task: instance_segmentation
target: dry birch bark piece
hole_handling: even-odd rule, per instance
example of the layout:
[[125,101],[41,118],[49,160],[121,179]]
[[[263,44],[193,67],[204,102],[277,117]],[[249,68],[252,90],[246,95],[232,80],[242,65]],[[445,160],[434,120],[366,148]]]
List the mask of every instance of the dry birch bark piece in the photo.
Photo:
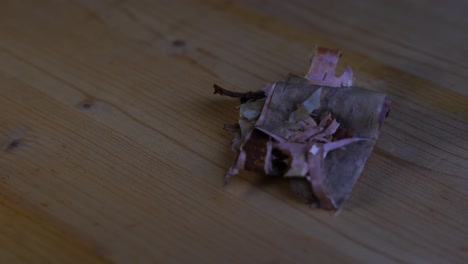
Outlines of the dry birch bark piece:
[[240,114],[238,124],[224,127],[234,136],[232,147],[238,154],[236,162],[225,175],[226,182],[241,170],[249,170],[276,176],[282,176],[290,180],[292,190],[306,202],[320,208],[337,212],[341,209],[360,175],[378,137],[382,123],[388,114],[390,107],[390,101],[385,94],[352,86],[354,76],[351,68],[347,67],[340,77],[335,76],[335,68],[341,53],[338,49],[332,49],[317,47],[309,69],[304,77],[291,74],[284,80],[273,84],[268,84],[255,92],[239,93],[230,91],[214,85],[215,93],[241,99]]

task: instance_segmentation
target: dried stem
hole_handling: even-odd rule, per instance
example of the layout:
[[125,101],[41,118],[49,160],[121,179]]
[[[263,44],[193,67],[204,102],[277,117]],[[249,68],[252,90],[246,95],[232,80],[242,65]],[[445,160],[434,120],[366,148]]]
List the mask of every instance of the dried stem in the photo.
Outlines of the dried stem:
[[238,98],[240,99],[241,103],[244,103],[251,100],[258,100],[263,98],[267,96],[265,94],[263,91],[259,91],[253,92],[251,91],[243,93],[230,91],[216,84],[213,85],[214,89],[214,94],[218,94],[231,97]]

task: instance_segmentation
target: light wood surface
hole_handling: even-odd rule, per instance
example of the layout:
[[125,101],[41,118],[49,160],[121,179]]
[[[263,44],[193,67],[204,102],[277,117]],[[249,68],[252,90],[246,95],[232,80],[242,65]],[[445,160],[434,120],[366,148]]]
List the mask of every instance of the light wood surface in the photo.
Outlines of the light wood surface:
[[[468,66],[467,4],[460,0],[441,4],[437,1],[348,1],[244,1],[173,0],[169,1],[57,0],[0,2],[0,263],[421,263],[466,263],[468,256]],[[344,53],[341,64],[353,66],[358,86],[387,93],[392,100],[392,112],[384,124],[380,138],[349,200],[338,218],[302,204],[283,181],[267,181],[260,175],[244,172],[223,188],[223,177],[236,155],[230,151],[230,136],[221,128],[237,119],[236,100],[211,95],[213,82],[237,91],[255,90],[265,83],[281,80],[288,72],[305,73],[311,49],[317,44],[341,48]]]

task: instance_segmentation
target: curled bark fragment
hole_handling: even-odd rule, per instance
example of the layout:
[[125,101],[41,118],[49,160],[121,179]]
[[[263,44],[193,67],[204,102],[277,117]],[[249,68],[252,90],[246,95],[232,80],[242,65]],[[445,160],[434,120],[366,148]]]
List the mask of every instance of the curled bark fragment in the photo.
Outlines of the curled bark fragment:
[[389,111],[391,101],[383,94],[351,86],[354,77],[349,66],[340,78],[335,76],[335,67],[341,54],[339,50],[318,47],[306,76],[289,75],[284,81],[266,85],[257,92],[238,93],[227,90],[215,85],[215,93],[241,99],[239,125],[234,130],[233,148],[239,151],[236,162],[225,175],[226,181],[242,169],[261,172],[267,175],[280,175],[290,179],[292,190],[306,201],[324,209],[338,211],[346,200],[359,176],[380,132],[380,128]]

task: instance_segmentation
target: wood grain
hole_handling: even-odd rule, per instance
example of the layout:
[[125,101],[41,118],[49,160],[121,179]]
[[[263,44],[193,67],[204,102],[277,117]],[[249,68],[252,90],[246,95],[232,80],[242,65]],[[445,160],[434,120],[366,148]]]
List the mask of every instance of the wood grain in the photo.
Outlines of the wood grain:
[[[38,259],[44,262],[61,262],[68,257],[76,262],[155,263],[232,262],[302,263],[308,261],[346,263],[366,262],[371,263],[464,263],[468,258],[468,164],[468,93],[462,81],[468,78],[465,62],[459,60],[458,54],[466,54],[466,45],[454,46],[443,59],[433,55],[437,47],[451,44],[453,39],[467,40],[456,34],[468,21],[456,15],[449,18],[445,10],[438,11],[435,2],[410,11],[421,16],[426,12],[437,19],[429,21],[438,35],[451,37],[434,46],[421,46],[422,53],[411,53],[428,34],[418,28],[408,28],[409,33],[397,34],[401,24],[392,23],[395,15],[406,8],[405,2],[371,4],[358,12],[381,12],[387,15],[370,17],[358,14],[319,23],[320,31],[304,28],[324,15],[340,14],[353,8],[346,2],[334,2],[335,11],[298,1],[285,5],[275,1],[268,7],[257,1],[199,1],[25,0],[3,2],[0,12],[0,142],[3,148],[0,154],[0,201],[1,223],[5,231],[0,233],[0,256],[17,263]],[[391,115],[384,125],[381,136],[350,199],[339,217],[310,208],[298,201],[283,181],[266,181],[259,175],[243,173],[223,189],[222,176],[235,157],[229,147],[230,138],[221,127],[236,120],[236,101],[211,95],[213,82],[238,91],[254,90],[268,82],[280,80],[289,72],[304,73],[311,50],[316,44],[344,48],[343,65],[351,64],[357,76],[356,85],[387,93],[393,102]],[[353,31],[353,41],[333,33],[347,31],[346,19],[353,19],[360,29]],[[388,26],[388,36],[396,42],[381,44],[379,27]],[[301,17],[298,22],[287,15]]]
[[[79,243],[46,222],[26,211],[22,208],[1,196],[0,197],[0,224],[2,227],[0,234],[0,263],[67,263],[71,262],[82,263],[107,263],[104,258],[98,255],[88,248]],[[42,203],[41,207],[47,207],[48,203]]]
[[336,0],[320,0],[312,2],[305,0],[294,0],[285,2],[280,0],[241,0],[241,2],[258,11],[275,17],[311,33],[315,33],[335,41],[342,47],[347,47],[366,54],[384,63],[468,96],[466,86],[468,71],[468,60],[463,58],[468,57],[468,37],[465,33],[468,23],[466,12],[468,8],[468,3],[464,1],[451,0],[442,2],[434,0],[426,1],[410,1],[404,0],[390,1],[386,0],[368,1]]

